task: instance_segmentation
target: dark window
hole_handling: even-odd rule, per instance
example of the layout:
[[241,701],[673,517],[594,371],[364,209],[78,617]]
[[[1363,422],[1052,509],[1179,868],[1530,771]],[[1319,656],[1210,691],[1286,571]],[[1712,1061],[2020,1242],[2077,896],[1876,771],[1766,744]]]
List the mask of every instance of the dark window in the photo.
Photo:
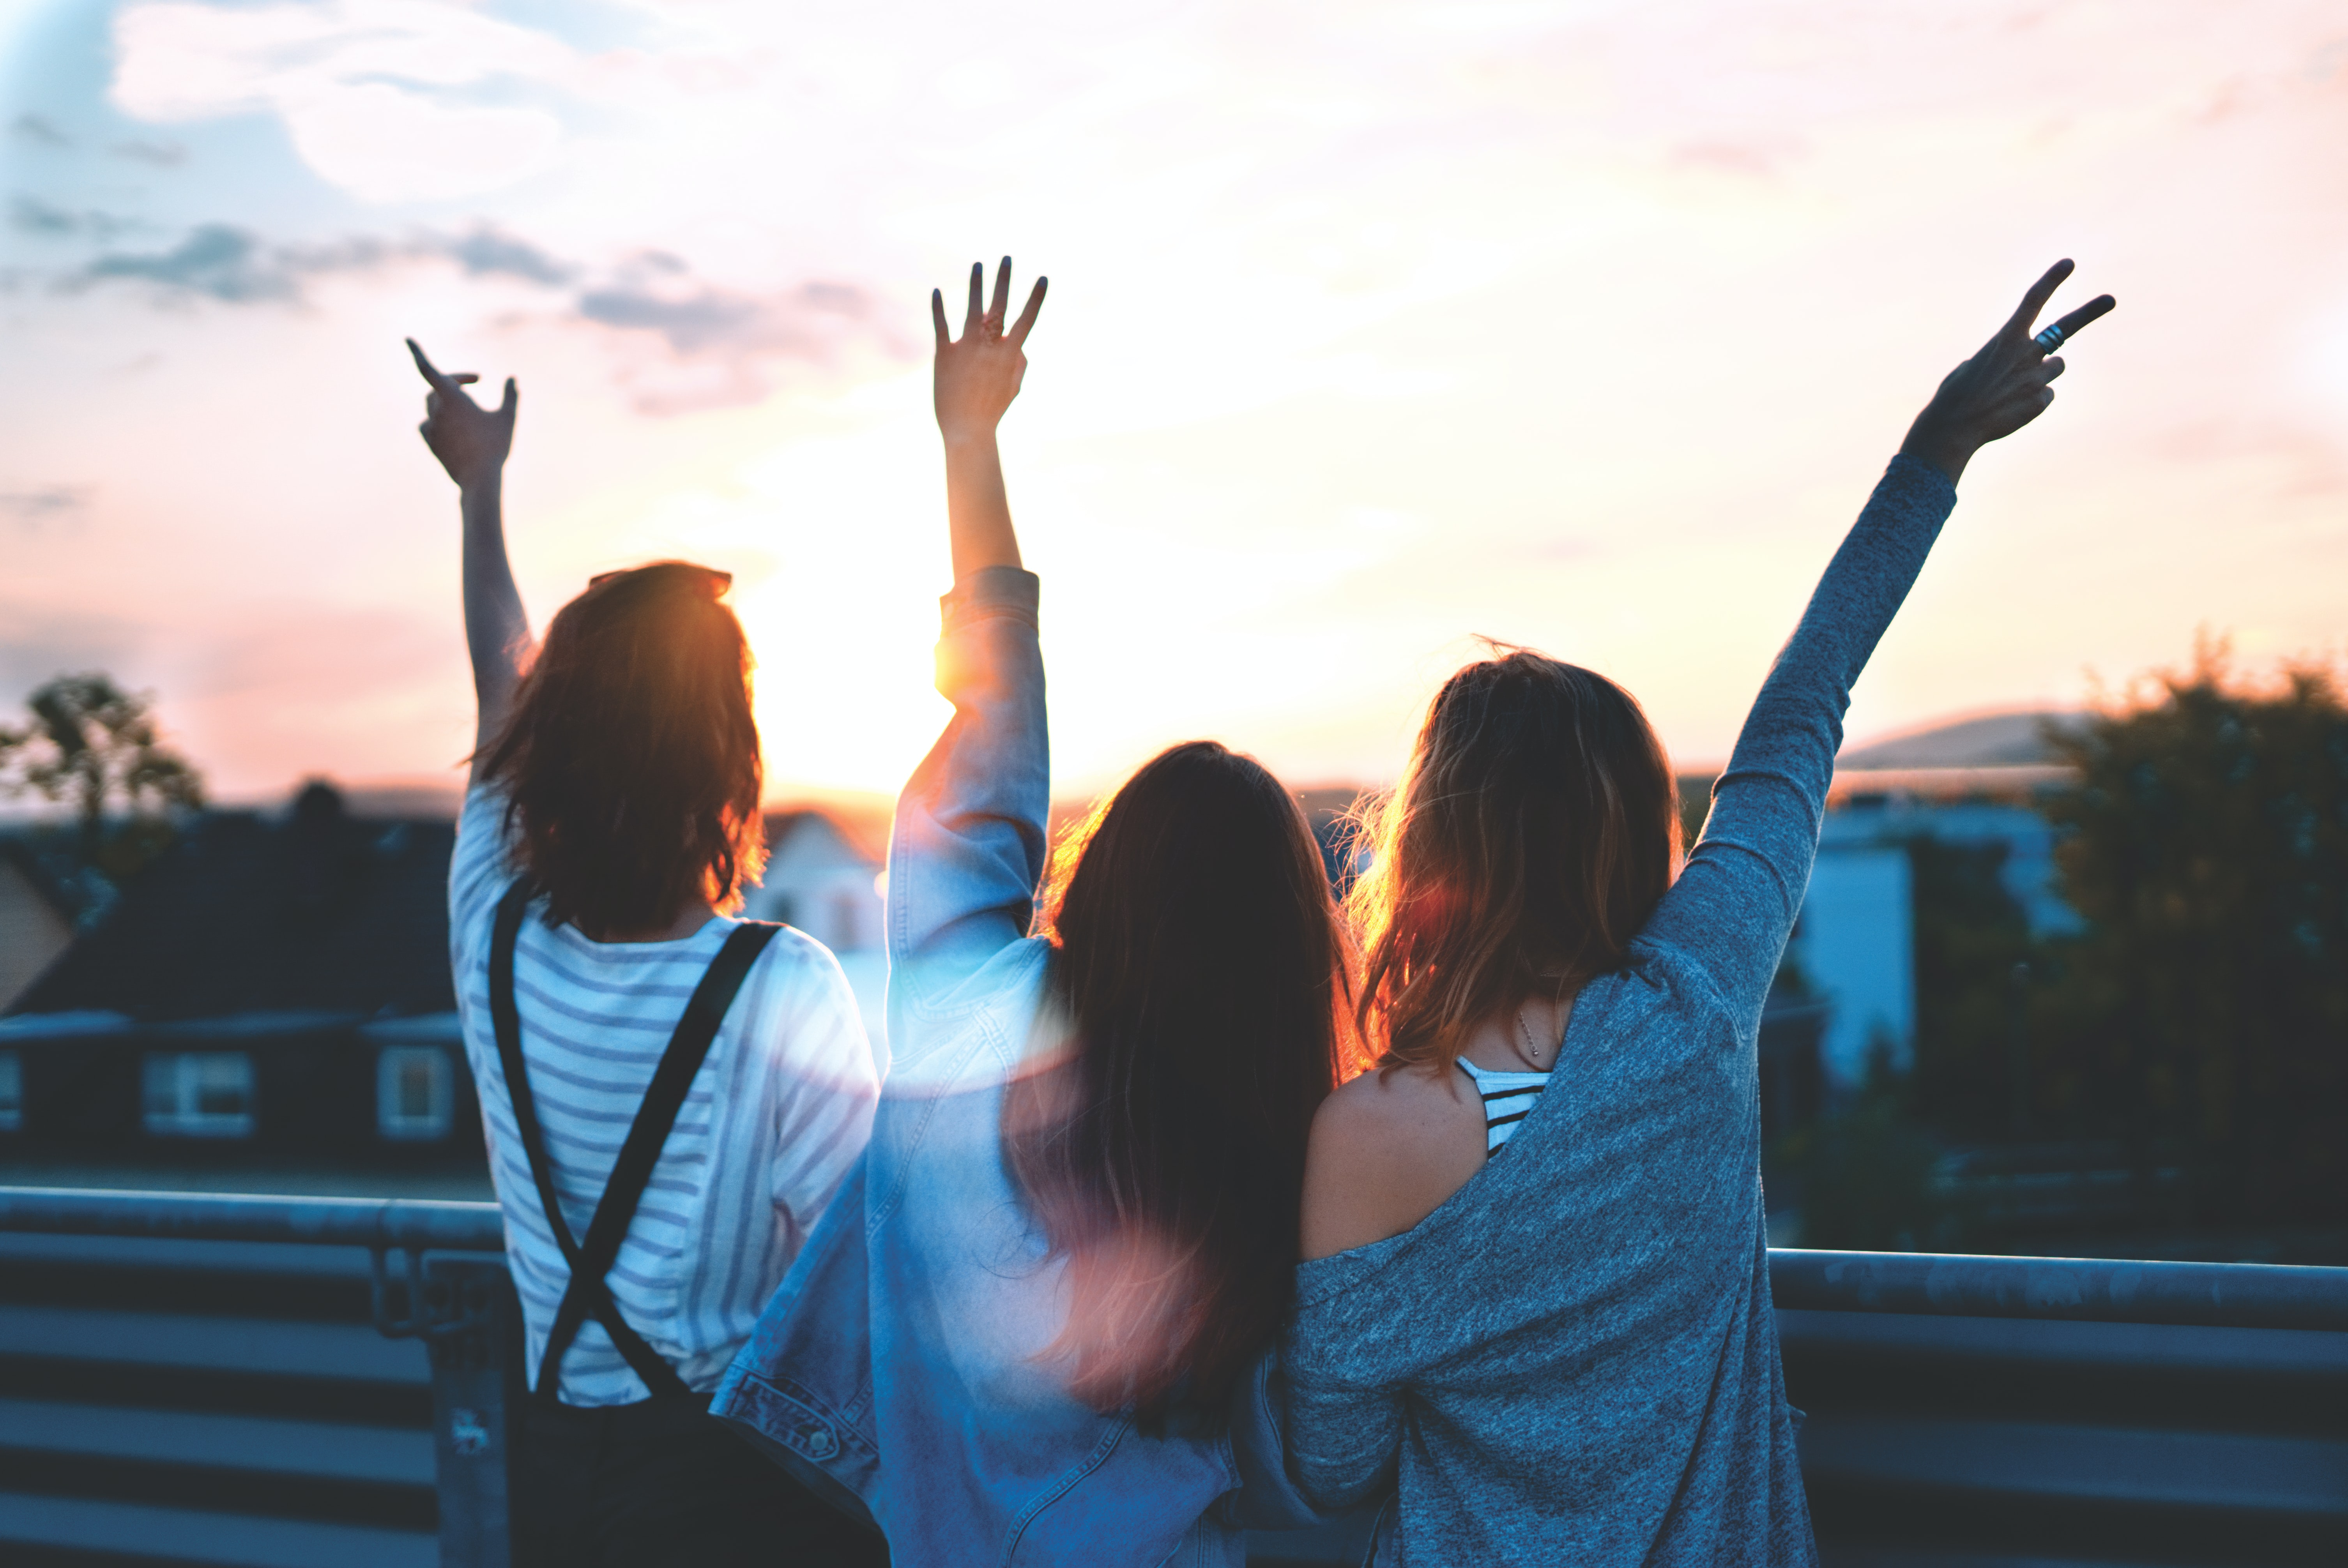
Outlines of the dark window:
[[378,1132],[386,1141],[428,1142],[445,1138],[450,1131],[453,1109],[453,1070],[447,1051],[431,1046],[399,1046],[385,1048],[378,1056]]
[[147,1132],[160,1137],[245,1138],[253,1132],[253,1070],[251,1058],[241,1052],[153,1052],[143,1059],[143,1124]]

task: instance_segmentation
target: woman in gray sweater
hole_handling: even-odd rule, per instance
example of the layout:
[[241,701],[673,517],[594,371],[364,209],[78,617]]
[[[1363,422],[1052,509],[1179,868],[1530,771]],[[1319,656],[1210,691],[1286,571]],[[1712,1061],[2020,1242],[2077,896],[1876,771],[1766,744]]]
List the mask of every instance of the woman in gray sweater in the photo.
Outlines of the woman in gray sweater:
[[1381,1065],[1326,1100],[1312,1130],[1294,1314],[1285,1340],[1290,1460],[1308,1498],[1333,1508],[1395,1485],[1378,1538],[1380,1564],[1812,1563],[1816,1559],[1771,1313],[1760,1175],[1756,1046],[1760,1010],[1807,886],[1849,689],[1909,589],[1955,498],[1954,483],[1974,450],[2030,423],[2052,402],[2055,344],[2112,304],[2102,297],[2034,338],[2031,325],[2072,266],[2064,261],[2032,288],[2016,315],[1938,388],[1836,557],[1756,701],[1698,844],[1681,865],[1675,792],[1663,749],[1628,693],[1598,675],[1520,650],[1463,669],[1436,698],[1402,783],[1375,825],[1375,858],[1353,899],[1368,953],[1362,1007]]

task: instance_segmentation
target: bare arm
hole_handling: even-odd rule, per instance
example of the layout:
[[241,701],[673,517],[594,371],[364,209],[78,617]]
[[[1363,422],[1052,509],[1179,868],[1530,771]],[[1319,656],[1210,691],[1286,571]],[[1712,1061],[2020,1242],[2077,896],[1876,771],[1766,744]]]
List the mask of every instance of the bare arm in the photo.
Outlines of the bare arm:
[[996,442],[998,422],[1020,389],[1026,364],[1022,346],[1040,311],[1049,281],[1038,278],[1020,318],[1004,330],[1012,263],[1007,256],[1002,261],[992,306],[983,303],[983,264],[973,264],[963,337],[957,343],[949,336],[942,292],[933,290],[932,310],[936,343],[933,391],[935,410],[945,448],[953,570],[957,583],[986,567],[1022,567]]
[[510,568],[502,531],[501,481],[518,410],[518,388],[508,377],[500,406],[493,410],[481,409],[462,388],[479,379],[470,373],[446,374],[435,368],[413,340],[407,341],[419,372],[431,386],[420,434],[460,490],[462,529],[462,593],[468,645],[474,671],[478,709],[473,782],[479,782],[482,752],[503,726],[520,679],[520,660],[531,641],[528,620]]

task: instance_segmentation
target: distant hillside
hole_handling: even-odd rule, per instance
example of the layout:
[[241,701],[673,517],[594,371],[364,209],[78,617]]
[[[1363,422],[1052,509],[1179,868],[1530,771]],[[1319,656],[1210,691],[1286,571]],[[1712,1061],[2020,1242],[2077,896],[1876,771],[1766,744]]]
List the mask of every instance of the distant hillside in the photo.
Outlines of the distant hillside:
[[1984,715],[1933,725],[1844,750],[1836,759],[1838,769],[1870,770],[2042,765],[2060,762],[2043,736],[2044,725],[2074,726],[2085,716],[2075,712],[2043,710]]

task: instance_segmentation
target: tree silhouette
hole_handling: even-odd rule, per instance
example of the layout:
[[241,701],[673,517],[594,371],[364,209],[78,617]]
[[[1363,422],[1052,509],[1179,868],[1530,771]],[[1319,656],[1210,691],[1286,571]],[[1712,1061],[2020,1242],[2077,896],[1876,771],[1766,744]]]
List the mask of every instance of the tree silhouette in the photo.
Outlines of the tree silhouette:
[[[38,688],[26,701],[32,723],[21,729],[0,728],[0,794],[34,794],[72,804],[77,822],[81,862],[118,880],[152,857],[170,838],[166,808],[201,806],[203,798],[201,776],[188,762],[159,743],[150,696],[125,692],[105,673],[60,675]],[[119,803],[132,819],[109,838],[105,829],[108,811]]]
[[2017,985],[2026,986],[2038,953],[2024,909],[2005,886],[2003,873],[2011,847],[2003,842],[1968,845],[1921,835],[1907,843],[1911,870],[1916,1004],[1915,1083],[1918,1109],[1937,1132],[1968,1142],[1988,1142],[2021,1134],[2031,1120],[2016,1095],[2027,1091],[2026,1079],[2015,1070],[2015,1048]]
[[2348,704],[2333,674],[2311,665],[2289,669],[2280,689],[2260,692],[2233,680],[2223,645],[2203,644],[2189,672],[2162,678],[2149,701],[2098,717],[2072,736],[2052,736],[2080,780],[2049,812],[2065,835],[2057,851],[2065,893],[2090,926],[2063,954],[2065,1024],[2053,1088],[2074,1117],[2125,1138],[2143,1166],[2180,1154],[2192,1173],[2189,1217],[2244,1223],[2336,1223],[2348,1213]]

